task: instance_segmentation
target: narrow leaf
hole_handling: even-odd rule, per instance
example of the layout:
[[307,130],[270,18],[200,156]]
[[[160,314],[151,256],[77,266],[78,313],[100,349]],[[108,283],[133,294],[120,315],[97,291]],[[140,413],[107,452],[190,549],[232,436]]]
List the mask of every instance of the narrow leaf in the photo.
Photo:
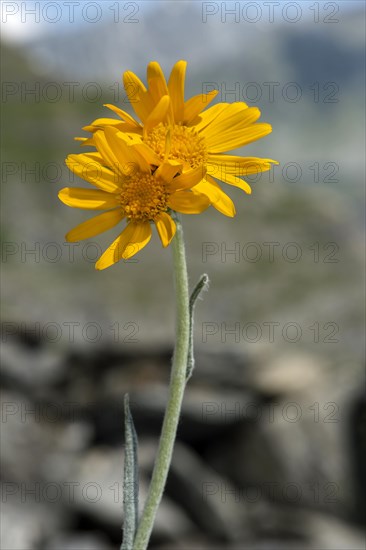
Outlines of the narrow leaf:
[[123,492],[124,514],[123,537],[123,542],[121,546],[121,550],[132,550],[134,539],[136,533],[138,521],[138,498],[139,490],[138,467],[138,440],[129,406],[129,397],[127,393],[124,398],[125,432],[125,452],[124,469]]
[[200,278],[193,291],[190,298],[189,309],[190,322],[189,337],[189,344],[186,377],[187,381],[191,376],[194,368],[195,361],[194,363],[193,338],[194,312],[194,308],[197,300],[200,296],[201,292],[208,289],[209,279],[207,274],[203,274]]

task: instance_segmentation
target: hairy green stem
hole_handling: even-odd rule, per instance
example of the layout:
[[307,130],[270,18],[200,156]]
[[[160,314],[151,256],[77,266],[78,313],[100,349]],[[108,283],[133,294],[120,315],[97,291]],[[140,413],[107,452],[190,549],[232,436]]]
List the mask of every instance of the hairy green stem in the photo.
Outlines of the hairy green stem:
[[159,445],[150,487],[133,546],[133,550],[143,550],[147,548],[158,508],[162,498],[171,462],[186,382],[186,376],[189,341],[190,323],[188,282],[183,233],[180,220],[176,218],[177,232],[172,242],[177,313],[176,328],[176,337],[167,407],[165,413]]

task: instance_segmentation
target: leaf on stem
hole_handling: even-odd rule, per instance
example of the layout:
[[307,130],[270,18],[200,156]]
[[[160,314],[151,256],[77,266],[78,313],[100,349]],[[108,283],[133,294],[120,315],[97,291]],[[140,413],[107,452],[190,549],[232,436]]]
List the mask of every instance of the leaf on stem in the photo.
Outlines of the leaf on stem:
[[125,432],[125,453],[124,468],[123,491],[124,514],[123,535],[123,542],[121,546],[121,550],[130,550],[132,549],[138,523],[138,507],[139,487],[138,464],[138,440],[129,406],[129,397],[127,393],[124,398]]
[[189,331],[189,343],[187,363],[186,380],[188,381],[192,374],[194,368],[195,360],[194,362],[193,339],[194,310],[196,302],[200,295],[203,291],[208,289],[209,279],[207,274],[202,274],[198,282],[193,290],[190,298],[189,307],[189,316],[190,320]]

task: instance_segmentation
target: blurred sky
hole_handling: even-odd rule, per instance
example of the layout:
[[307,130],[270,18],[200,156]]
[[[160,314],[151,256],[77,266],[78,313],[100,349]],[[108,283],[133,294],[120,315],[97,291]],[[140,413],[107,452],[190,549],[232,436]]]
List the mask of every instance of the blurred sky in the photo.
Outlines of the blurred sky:
[[[102,2],[57,2],[45,1],[39,2],[19,0],[15,1],[1,1],[1,36],[7,42],[20,44],[55,31],[55,24],[57,24],[57,32],[66,31],[80,27],[86,27],[98,23],[98,9],[95,5],[103,6],[102,14],[105,21],[112,20],[116,11],[116,1],[106,0]],[[341,0],[333,3],[326,1],[316,2],[319,6],[324,8],[330,4],[335,4],[340,7],[343,13],[359,9],[362,0]],[[152,1],[147,0],[143,1],[139,0],[133,4],[142,5],[145,13],[149,10],[153,10],[164,5],[168,6],[170,0]],[[304,20],[313,18],[314,13],[311,8],[314,4],[313,0],[302,0],[294,4],[301,5]],[[264,10],[268,9],[268,2],[262,0],[254,2]],[[235,4],[246,5],[247,1],[238,2],[226,2],[228,9]],[[83,16],[83,3],[90,5],[84,13],[87,17]],[[201,10],[203,2],[197,2],[197,10]],[[184,0],[176,0],[182,3],[191,3]],[[272,2],[277,9],[278,2]],[[128,5],[128,2],[119,2],[123,4]],[[208,4],[218,4],[216,1]]]

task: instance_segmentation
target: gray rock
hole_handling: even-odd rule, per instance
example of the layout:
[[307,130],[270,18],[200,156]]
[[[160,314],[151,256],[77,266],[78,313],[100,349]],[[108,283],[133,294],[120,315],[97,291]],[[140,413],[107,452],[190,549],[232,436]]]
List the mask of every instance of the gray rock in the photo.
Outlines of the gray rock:
[[42,490],[35,481],[31,487],[23,483],[18,484],[7,482],[3,482],[1,486],[2,496],[2,503],[0,515],[1,519],[1,528],[0,533],[1,541],[0,545],[3,550],[37,550],[42,547],[45,540],[56,532],[68,526],[70,517],[65,512],[60,501],[50,502],[47,503],[42,501]]
[[47,550],[110,550],[111,547],[105,537],[91,533],[86,534],[66,533],[51,538],[47,543]]

